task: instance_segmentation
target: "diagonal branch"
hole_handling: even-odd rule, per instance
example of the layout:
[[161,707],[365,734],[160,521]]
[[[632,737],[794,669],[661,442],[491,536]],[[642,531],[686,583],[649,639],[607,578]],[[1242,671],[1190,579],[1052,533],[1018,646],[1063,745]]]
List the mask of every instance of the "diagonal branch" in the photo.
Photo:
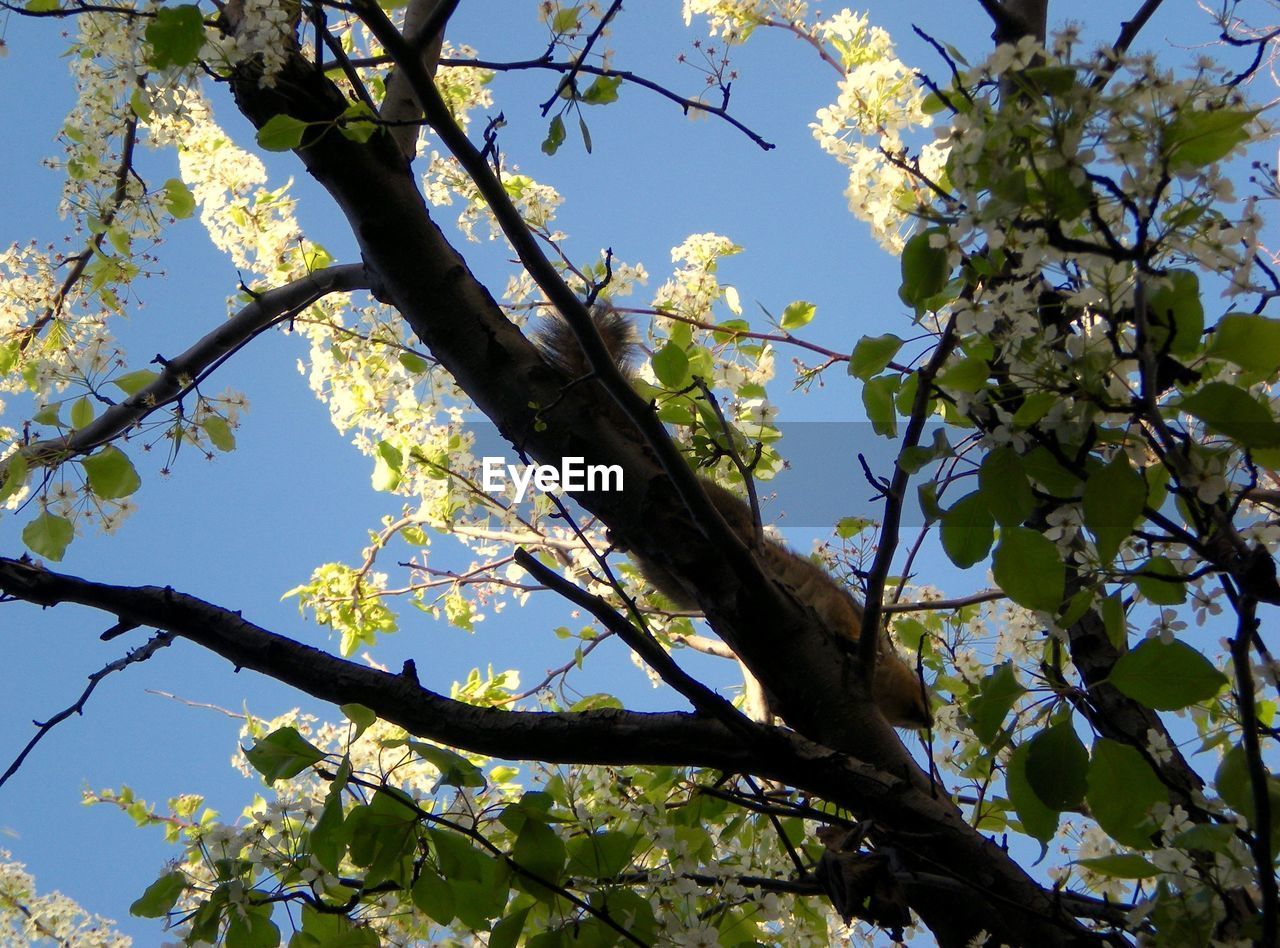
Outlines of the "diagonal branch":
[[0,786],[4,785],[21,767],[26,758],[49,732],[63,721],[75,714],[82,714],[89,699],[101,681],[114,672],[121,671],[130,665],[148,660],[160,649],[166,647],[172,642],[173,636],[167,633],[162,633],[153,637],[140,647],[130,651],[123,657],[112,662],[88,676],[88,684],[75,702],[43,722],[37,722],[37,731],[0,777]]
[[370,288],[369,280],[363,264],[350,264],[317,271],[293,282],[263,293],[180,355],[164,362],[158,378],[120,403],[111,406],[87,425],[64,436],[35,442],[20,451],[30,466],[54,466],[74,456],[87,453],[129,430],[158,409],[181,398],[206,375],[260,333],[329,294]]
[[515,552],[515,560],[539,581],[576,605],[590,612],[632,649],[669,685],[689,701],[694,708],[720,721],[730,730],[742,732],[741,725],[748,721],[731,703],[685,672],[649,633],[637,628],[601,598],[586,592],[544,565],[523,548]]

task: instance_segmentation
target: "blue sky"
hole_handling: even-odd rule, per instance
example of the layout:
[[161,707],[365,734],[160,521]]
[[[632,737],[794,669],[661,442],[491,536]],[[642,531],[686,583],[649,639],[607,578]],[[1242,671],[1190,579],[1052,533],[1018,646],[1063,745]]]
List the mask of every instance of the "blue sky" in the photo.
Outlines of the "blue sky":
[[[806,338],[846,350],[860,337],[904,327],[896,261],[878,248],[845,209],[843,170],[817,150],[807,128],[815,110],[833,98],[834,74],[789,36],[763,36],[735,55],[734,114],[779,147],[767,154],[714,118],[690,123],[673,104],[627,86],[618,105],[589,112],[595,154],[586,156],[573,135],[554,159],[537,151],[547,126],[536,110],[555,85],[552,74],[499,75],[494,81],[495,109],[504,111],[503,150],[525,173],[558,187],[566,199],[560,218],[575,259],[586,260],[607,244],[621,259],[645,262],[656,288],[669,268],[669,249],[693,232],[719,231],[747,248],[724,267],[753,320],[800,297],[818,303],[819,316]],[[211,462],[184,456],[167,479],[157,475],[158,459],[143,460],[139,512],[114,536],[83,535],[70,548],[64,570],[107,582],[169,585],[243,612],[261,625],[323,645],[328,638],[279,596],[327,560],[354,561],[380,516],[398,510],[400,502],[369,487],[369,464],[336,433],[294,366],[304,350],[298,339],[273,333],[258,339],[213,380],[246,392],[252,407],[237,435],[238,449]],[[146,664],[105,681],[86,712],[55,729],[0,794],[0,845],[28,864],[42,890],[60,889],[147,944],[159,942],[158,923],[128,918],[127,907],[176,852],[114,811],[80,806],[81,788],[129,785],[150,801],[196,790],[230,818],[257,790],[228,767],[239,722],[148,693],[161,690],[192,701],[270,716],[300,704],[332,718],[337,712],[180,641]],[[71,101],[71,86],[58,51],[59,24],[0,17],[9,55],[1,60],[0,161],[11,181],[0,193],[0,242],[61,239],[56,175],[39,167]],[[31,724],[72,703],[91,673],[143,640],[139,633],[106,645],[96,639],[112,619],[71,606],[45,612],[22,604],[0,607],[0,768],[27,742]],[[135,366],[184,347],[220,321],[237,276],[192,219],[176,226],[161,251],[166,274],[142,285],[145,304],[119,331]],[[412,617],[375,657],[390,664],[414,655],[425,685],[443,690],[474,666],[521,667],[528,683],[571,653],[549,635],[556,609],[489,619],[475,636]],[[676,1],[631,4],[616,26],[616,63],[691,93],[697,78],[674,58],[689,47]],[[939,4],[906,0],[872,6],[873,21],[895,35],[903,60],[941,75],[945,68],[909,28],[913,22],[967,51],[983,51],[991,27],[975,2]],[[531,2],[464,0],[450,35],[492,59],[536,57],[546,44]],[[341,221],[290,154],[270,158],[273,187],[296,174],[302,224],[343,263],[355,259]],[[592,656],[588,691],[613,690],[641,708],[679,707],[677,700],[653,692],[618,647]],[[862,415],[857,390],[837,371],[827,386],[805,400],[774,391],[790,420],[856,419]],[[1168,3],[1148,27],[1142,42],[1151,47],[1204,16],[1189,3]],[[1072,3],[1072,10],[1109,40],[1135,3]],[[508,268],[500,247],[459,244],[477,272],[500,292]],[[23,516],[0,519],[0,553],[17,556]],[[147,156],[145,168],[154,183],[176,173],[172,156]],[[945,571],[948,592],[981,588],[982,577]],[[217,92],[218,118],[243,132],[226,97]]]

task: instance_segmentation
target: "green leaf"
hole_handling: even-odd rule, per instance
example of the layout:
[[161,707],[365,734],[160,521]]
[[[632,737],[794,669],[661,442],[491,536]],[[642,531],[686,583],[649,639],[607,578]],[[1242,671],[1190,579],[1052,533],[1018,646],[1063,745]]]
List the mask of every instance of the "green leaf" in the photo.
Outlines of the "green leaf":
[[376,713],[363,705],[355,703],[350,703],[340,706],[341,713],[356,726],[353,741],[363,734],[377,719]]
[[447,925],[454,917],[454,898],[452,889],[449,883],[438,875],[429,871],[424,871],[412,888],[412,899],[415,906],[430,918],[441,925]]
[[899,291],[899,298],[906,304],[919,310],[932,297],[938,294],[946,285],[950,270],[947,250],[943,247],[936,248],[929,245],[934,235],[946,235],[941,229],[930,229],[912,237],[905,245],[901,260],[902,282]]
[[441,772],[437,785],[445,785],[457,787],[484,787],[486,782],[481,769],[454,751],[431,744],[410,739],[408,746],[420,757],[437,768]]
[[1026,472],[1032,481],[1042,486],[1044,490],[1055,496],[1069,498],[1075,495],[1080,485],[1080,480],[1073,473],[1062,466],[1052,453],[1042,446],[1038,446],[1022,457]]
[[216,415],[208,415],[203,422],[203,428],[210,441],[215,447],[224,452],[228,452],[234,450],[236,444],[235,437],[226,419]]
[[140,479],[132,463],[125,454],[113,446],[108,446],[96,454],[84,458],[82,463],[90,490],[101,499],[118,499],[132,495],[141,485]]
[[1026,689],[1018,683],[1011,662],[1005,662],[983,679],[979,686],[979,693],[969,701],[965,710],[971,721],[975,735],[986,745],[990,746],[999,732],[1005,718],[1020,696],[1026,693]]
[[268,782],[292,778],[325,757],[324,753],[309,742],[293,727],[283,727],[259,740],[254,747],[245,751],[246,756],[252,766],[263,775]]
[[403,367],[408,371],[415,374],[420,374],[424,373],[428,370],[429,364],[426,360],[414,353],[408,352],[403,352],[398,355],[398,360]]
[[[564,843],[548,824],[527,818],[519,830],[512,851],[512,857],[519,866],[552,885],[559,880],[565,866],[566,852]],[[521,876],[516,876],[522,888],[541,899],[555,899],[555,892],[540,884]]]
[[[511,912],[498,921],[493,927],[486,943],[489,948],[515,948],[524,929],[527,918],[533,906],[527,905],[525,907]],[[578,922],[574,925],[580,929],[582,923]]]
[[894,396],[900,383],[898,375],[884,375],[869,381],[863,386],[862,399],[865,411],[874,431],[879,435],[892,438],[896,435],[897,415]]
[[388,441],[384,440],[379,442],[375,449],[375,467],[371,477],[371,482],[374,489],[378,491],[391,491],[397,488],[401,481],[401,473],[403,462],[403,456],[399,449]]
[[1012,527],[1002,529],[1000,541],[993,556],[993,575],[997,584],[1015,602],[1027,608],[1048,612],[1057,612],[1062,603],[1065,585],[1065,567],[1057,548],[1052,542],[1042,535],[1026,528]]
[[345,819],[341,799],[341,786],[336,780],[328,792],[321,814],[312,827],[309,833],[310,852],[329,873],[337,873],[347,849],[346,836],[344,832]]
[[547,136],[541,144],[541,151],[549,156],[555,154],[563,143],[566,136],[565,126],[562,116],[556,115],[551,119]]
[[1167,557],[1153,557],[1143,564],[1134,576],[1135,583],[1144,597],[1155,605],[1178,605],[1186,600],[1186,583]]
[[994,540],[994,519],[981,492],[975,491],[962,498],[942,515],[941,540],[945,553],[958,568],[966,569],[985,559]]
[[816,305],[803,300],[797,300],[787,305],[783,312],[781,320],[781,328],[785,331],[791,331],[801,328],[811,322],[816,313]]
[[94,410],[92,404],[87,397],[82,397],[73,404],[70,413],[70,421],[73,428],[80,429],[91,423],[94,417]]
[[604,105],[618,101],[618,89],[623,80],[621,76],[598,76],[580,97],[581,101],[589,105]]
[[977,392],[986,386],[990,371],[989,362],[983,357],[968,357],[954,363],[946,368],[937,378],[937,385],[956,391],[969,392]]
[[877,375],[884,370],[900,349],[904,341],[893,333],[875,337],[862,337],[854,348],[849,364],[849,374],[865,381]]
[[1038,183],[1047,209],[1055,218],[1064,223],[1075,220],[1088,209],[1092,201],[1092,193],[1089,188],[1087,180],[1079,184],[1074,181],[1066,168],[1054,168],[1043,172]]
[[60,561],[74,534],[74,529],[71,522],[61,517],[46,512],[27,524],[22,533],[22,540],[27,547],[39,555],[54,561]]
[[250,904],[228,913],[229,922],[226,936],[223,944],[228,948],[274,948],[280,944],[280,929],[269,919],[273,907],[269,904]]
[[145,29],[145,39],[153,48],[147,62],[158,68],[170,66],[182,67],[194,62],[205,40],[204,20],[197,5],[181,5],[172,7],[162,7],[157,10],[155,16]]
[[683,348],[674,342],[668,342],[654,354],[651,360],[655,375],[660,383],[670,389],[681,389],[689,383],[689,359]]
[[1089,760],[1088,753],[1070,723],[1066,721],[1052,726],[1037,734],[1027,743],[1028,751],[1025,763],[1027,779],[1036,795],[1048,808],[1058,811],[1078,806],[1085,798]]
[[1127,846],[1146,849],[1152,847],[1151,836],[1154,829],[1150,819],[1150,810],[1157,802],[1168,802],[1168,792],[1139,750],[1129,745],[1100,737],[1095,742],[1088,774],[1087,800],[1091,814],[1108,835]]
[[1118,650],[1122,650],[1127,639],[1127,621],[1123,599],[1117,592],[1107,596],[1100,601],[1098,609],[1111,644]]
[[1058,813],[1045,805],[1032,788],[1027,778],[1026,763],[1030,748],[1027,742],[1016,747],[1006,766],[1006,783],[1008,795],[1025,833],[1045,844],[1057,833]]
[[147,369],[141,369],[113,378],[112,383],[130,396],[138,393],[153,383],[160,377],[158,372]]
[[1225,157],[1238,145],[1246,141],[1250,135],[1244,128],[1257,115],[1256,111],[1224,109],[1209,111],[1194,111],[1185,108],[1164,130],[1163,152],[1172,169],[1192,169],[1199,168]]
[[146,918],[160,918],[165,916],[174,906],[186,888],[186,878],[181,872],[173,871],[162,876],[147,887],[142,896],[132,903],[129,910],[131,915]]
[[1111,462],[1092,474],[1085,483],[1083,494],[1083,521],[1093,535],[1102,564],[1107,566],[1113,560],[1124,540],[1130,536],[1147,500],[1148,488],[1141,475],[1134,471],[1124,451],[1117,451]]
[[51,12],[60,8],[59,0],[26,0],[25,9],[34,13],[40,13]]
[[1228,314],[1221,319],[1215,328],[1208,355],[1228,360],[1246,370],[1259,373],[1270,379],[1280,368],[1280,320],[1249,314]]
[[631,859],[640,838],[633,834],[615,831],[603,831],[573,838],[568,845],[568,871],[575,876],[585,876],[592,879],[607,880],[616,878],[630,865]]
[[1022,460],[1013,448],[1001,447],[990,452],[984,459],[979,471],[979,482],[982,494],[990,511],[1002,526],[1018,526],[1034,511],[1035,502]]
[[269,119],[257,132],[256,140],[261,147],[269,151],[281,152],[299,147],[304,133],[310,123],[283,114],[278,114]]
[[1077,860],[1076,864],[1089,869],[1095,873],[1112,878],[1135,879],[1149,878],[1159,875],[1161,870],[1144,858],[1136,854],[1116,854],[1108,856]]
[[553,17],[550,25],[553,32],[558,33],[565,33],[576,29],[579,23],[581,6],[572,6],[559,9]]
[[4,467],[4,474],[0,482],[0,502],[4,501],[15,494],[25,484],[29,466],[26,456],[20,450],[9,457]]
[[1166,281],[1147,296],[1148,337],[1151,347],[1157,352],[1169,352],[1183,355],[1197,352],[1204,329],[1204,310],[1201,302],[1198,277],[1193,271],[1175,270],[1166,275]]
[[1166,643],[1156,637],[1142,642],[1133,650],[1121,656],[1112,669],[1109,680],[1121,692],[1155,710],[1177,710],[1213,697],[1226,685],[1228,679],[1199,652],[1181,641]]
[[1014,413],[1012,420],[1015,427],[1024,428],[1031,426],[1044,417],[1060,400],[1060,396],[1052,392],[1035,392],[1028,395]]
[[1210,382],[1183,399],[1177,407],[1202,421],[1209,430],[1233,439],[1246,448],[1280,448],[1280,425],[1276,422],[1270,409],[1240,387],[1226,382]]
[[167,211],[176,219],[184,219],[191,216],[195,208],[195,200],[192,192],[183,181],[177,178],[169,178],[163,186],[166,193],[164,204]]
[[585,151],[590,155],[592,152],[592,141],[589,129],[581,113],[578,117],[578,126],[583,142]]

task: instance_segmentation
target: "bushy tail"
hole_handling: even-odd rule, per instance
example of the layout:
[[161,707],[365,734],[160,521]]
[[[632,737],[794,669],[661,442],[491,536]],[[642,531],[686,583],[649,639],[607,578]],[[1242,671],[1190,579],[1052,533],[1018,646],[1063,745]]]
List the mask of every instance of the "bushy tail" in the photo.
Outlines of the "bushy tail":
[[[588,375],[591,371],[579,342],[564,318],[558,313],[545,319],[535,332],[534,341],[549,363],[567,375],[575,379]],[[614,361],[624,375],[630,376],[632,363],[637,349],[635,330],[629,319],[607,304],[597,303],[590,308],[591,316],[596,330]]]

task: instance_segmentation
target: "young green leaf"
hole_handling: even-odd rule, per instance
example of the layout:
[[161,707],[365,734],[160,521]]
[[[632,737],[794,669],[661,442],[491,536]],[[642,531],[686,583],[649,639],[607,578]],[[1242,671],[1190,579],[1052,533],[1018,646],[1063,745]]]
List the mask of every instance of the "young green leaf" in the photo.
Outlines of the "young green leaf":
[[618,100],[618,89],[623,80],[621,76],[598,76],[580,97],[582,102],[589,105],[603,105],[612,103]]
[[235,437],[226,419],[216,415],[209,415],[204,419],[203,426],[205,432],[210,441],[215,447],[224,452],[232,451],[235,447]]
[[1002,526],[1018,526],[1034,511],[1035,501],[1021,458],[1011,447],[1001,447],[992,451],[984,458],[979,471],[979,482],[982,494],[990,511]]
[[1204,328],[1204,310],[1201,302],[1198,277],[1194,272],[1187,270],[1175,270],[1166,275],[1166,281],[1153,290],[1146,298],[1149,342],[1155,351],[1186,355],[1197,351]]
[[816,312],[816,305],[803,300],[797,300],[787,305],[783,312],[781,320],[781,328],[785,331],[792,331],[801,328],[811,322]]
[[1256,115],[1256,111],[1224,109],[1198,111],[1186,108],[1164,129],[1163,152],[1172,169],[1196,169],[1224,158],[1238,145],[1247,140],[1249,135],[1245,128]]
[[893,333],[874,337],[863,336],[854,348],[849,364],[849,374],[865,381],[877,375],[887,367],[903,344],[903,340]]
[[1252,314],[1228,314],[1221,319],[1215,327],[1208,355],[1228,360],[1244,369],[1270,377],[1280,370],[1280,320]]
[[1186,584],[1171,562],[1165,557],[1153,557],[1140,567],[1134,576],[1135,583],[1144,597],[1151,602],[1158,605],[1178,605],[1186,600]]
[[142,895],[132,903],[129,910],[131,915],[147,918],[162,918],[174,907],[187,885],[186,878],[182,872],[174,871],[165,874],[149,885]]
[[70,421],[73,428],[80,429],[91,423],[94,417],[94,412],[92,404],[87,397],[82,397],[73,404],[70,413]]
[[901,259],[902,282],[899,291],[899,297],[905,303],[917,309],[921,308],[927,300],[936,295],[946,286],[950,270],[947,250],[943,247],[932,247],[931,241],[935,235],[944,235],[943,230],[931,229],[913,236],[904,247]]
[[1025,833],[1045,845],[1055,835],[1059,819],[1058,812],[1046,806],[1032,788],[1027,776],[1026,764],[1030,749],[1029,743],[1023,743],[1014,750],[1007,764],[1006,781],[1008,795]]
[[160,7],[145,30],[145,38],[152,48],[148,61],[152,66],[161,69],[171,66],[182,67],[194,62],[205,40],[205,34],[203,18],[198,6],[185,4],[171,7]]
[[1133,469],[1125,452],[1117,451],[1111,462],[1088,478],[1085,484],[1082,505],[1085,524],[1093,535],[1101,562],[1106,566],[1113,560],[1124,540],[1128,538],[1141,514],[1147,499],[1148,490],[1143,478]]
[[280,152],[299,147],[308,123],[285,114],[274,115],[258,130],[256,138],[258,144],[266,150]]
[[60,561],[73,537],[74,531],[73,525],[67,520],[59,516],[45,512],[26,525],[22,532],[23,543],[35,553],[54,561]]
[[1100,737],[1094,744],[1092,760],[1089,767],[1086,799],[1091,813],[1101,827],[1115,840],[1135,848],[1151,848],[1154,829],[1150,819],[1151,808],[1158,802],[1167,802],[1169,794],[1140,751],[1129,745]]
[[863,386],[862,397],[864,408],[875,432],[879,435],[892,438],[896,435],[897,415],[894,397],[901,380],[898,375],[884,375],[869,381]]
[[683,388],[689,381],[689,359],[683,348],[673,342],[668,342],[652,356],[652,364],[655,375],[660,383],[671,389]]
[[246,756],[252,766],[269,782],[291,778],[323,759],[325,754],[309,742],[294,727],[282,727],[258,741],[253,747],[245,751]]
[[958,568],[966,569],[985,559],[994,540],[994,519],[984,497],[980,491],[975,491],[958,500],[942,515],[941,540],[945,553]]
[[125,454],[113,446],[108,446],[95,454],[84,458],[82,462],[89,488],[99,499],[118,499],[132,495],[141,485],[140,479],[132,463]]
[[195,208],[195,200],[192,192],[183,181],[177,178],[169,178],[163,185],[165,192],[164,207],[176,219],[184,219],[190,217]]
[[555,154],[563,143],[566,135],[564,122],[562,116],[558,114],[551,119],[547,135],[541,145],[542,152],[550,156]]
[[1088,753],[1069,722],[1063,722],[1052,726],[1037,734],[1028,742],[1028,750],[1025,764],[1027,779],[1036,795],[1048,808],[1058,811],[1078,806],[1085,797],[1089,759]]
[[1026,693],[1026,689],[1018,683],[1013,671],[1012,662],[1005,662],[983,679],[979,686],[979,693],[970,700],[965,710],[972,723],[974,734],[986,745],[990,746],[999,732],[1005,718],[1020,696]]
[[998,585],[1017,603],[1027,608],[1048,612],[1056,612],[1061,605],[1064,593],[1066,573],[1064,564],[1056,545],[1042,535],[1026,528],[1012,527],[1002,529],[1000,541],[993,556],[993,575]]
[[1181,401],[1179,408],[1199,419],[1212,431],[1229,437],[1246,447],[1280,447],[1280,427],[1270,409],[1240,387],[1224,382],[1210,382]]
[[1109,677],[1111,684],[1126,695],[1156,710],[1177,710],[1213,697],[1226,685],[1227,679],[1199,651],[1180,641],[1165,643],[1156,637],[1142,642],[1133,650],[1121,656],[1114,666]]
[[113,378],[112,383],[130,396],[135,394],[149,386],[159,378],[159,372],[147,369],[141,369]]

